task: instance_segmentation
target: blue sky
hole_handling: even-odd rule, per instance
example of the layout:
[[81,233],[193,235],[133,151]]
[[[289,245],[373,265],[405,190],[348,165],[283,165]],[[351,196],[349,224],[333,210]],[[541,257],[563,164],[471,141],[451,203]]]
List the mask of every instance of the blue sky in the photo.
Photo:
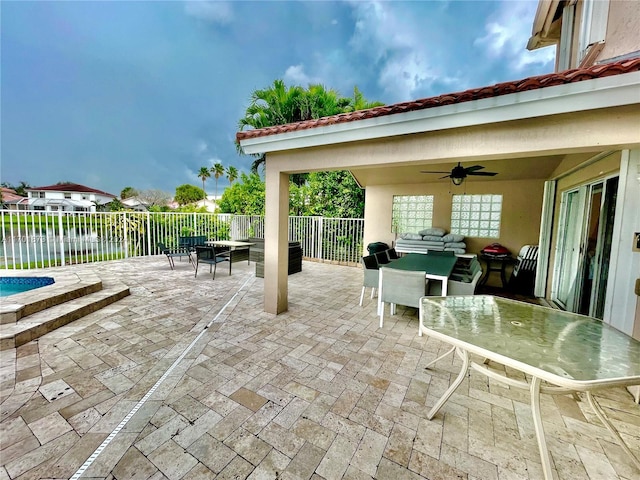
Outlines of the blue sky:
[[[127,2],[5,1],[1,2],[1,122],[0,127],[1,181],[15,184],[24,180],[34,187],[70,180],[118,195],[124,187],[163,190],[173,194],[177,185],[187,183],[202,186],[196,171],[217,162],[248,172],[252,158],[237,155],[234,142],[237,125],[254,90],[267,87],[280,77],[287,85],[320,83],[348,97],[356,84],[367,99],[389,104],[553,72],[554,48],[525,51],[538,1],[503,1],[267,2]],[[214,180],[207,181],[207,192],[214,194]],[[219,179],[219,194],[228,181]]]

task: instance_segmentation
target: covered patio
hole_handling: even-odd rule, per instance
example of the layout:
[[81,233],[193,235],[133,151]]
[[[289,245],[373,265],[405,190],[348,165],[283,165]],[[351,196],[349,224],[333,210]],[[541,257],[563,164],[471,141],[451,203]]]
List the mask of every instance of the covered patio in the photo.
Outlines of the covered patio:
[[[2,351],[1,458],[0,478],[121,478],[380,479],[539,479],[542,473],[526,392],[511,389],[473,372],[431,422],[425,415],[459,371],[459,359],[451,355],[427,371],[424,366],[449,348],[439,341],[418,336],[416,309],[398,307],[398,316],[386,315],[383,329],[379,329],[375,302],[367,298],[362,308],[358,305],[363,272],[357,268],[304,261],[302,272],[289,276],[289,310],[278,315],[264,312],[265,280],[253,277],[254,265],[234,264],[233,275],[193,276],[193,270],[185,261],[169,271],[164,257],[159,256],[48,269],[94,272],[105,280],[115,278],[131,287],[131,296],[14,350]],[[584,402],[568,396],[542,396],[542,411],[555,473],[559,479],[632,479],[639,472]],[[636,455],[640,452],[640,416],[631,396],[623,389],[613,389],[598,398]],[[491,365],[507,375],[518,376],[514,371]]]

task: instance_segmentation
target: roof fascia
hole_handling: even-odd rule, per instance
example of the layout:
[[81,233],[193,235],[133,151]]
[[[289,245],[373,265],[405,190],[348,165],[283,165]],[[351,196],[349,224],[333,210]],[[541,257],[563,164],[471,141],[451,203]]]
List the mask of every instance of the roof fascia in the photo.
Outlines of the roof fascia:
[[349,142],[369,140],[401,135],[430,132],[439,130],[474,126],[509,121],[621,106],[639,103],[638,89],[640,85],[640,71],[554,86],[477,100],[348,122],[241,140],[240,144],[245,154],[265,153]]
[[555,43],[555,41],[550,41],[546,38],[553,22],[553,18],[558,8],[560,1],[558,0],[540,0],[534,19],[532,31],[532,35],[528,41],[527,48],[529,51]]

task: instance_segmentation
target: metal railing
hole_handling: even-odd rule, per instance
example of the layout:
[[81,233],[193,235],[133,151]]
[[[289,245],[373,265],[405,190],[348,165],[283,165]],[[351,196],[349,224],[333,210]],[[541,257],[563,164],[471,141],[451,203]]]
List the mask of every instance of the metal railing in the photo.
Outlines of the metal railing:
[[[0,217],[2,224],[2,237],[0,247],[0,268],[21,269],[41,268],[160,254],[157,244],[161,242],[168,246],[177,246],[179,236],[204,235],[211,240],[244,239],[251,237],[264,238],[264,217],[226,214],[159,212],[54,212],[1,210]],[[289,241],[300,241],[305,259],[344,264],[357,264],[363,250],[364,219],[349,219],[293,216],[289,218]]]

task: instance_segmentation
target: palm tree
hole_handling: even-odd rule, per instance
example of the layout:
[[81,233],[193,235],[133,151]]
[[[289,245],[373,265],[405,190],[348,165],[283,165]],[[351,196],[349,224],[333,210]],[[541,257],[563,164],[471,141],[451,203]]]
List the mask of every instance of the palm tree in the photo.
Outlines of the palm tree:
[[237,168],[233,166],[229,166],[228,168],[227,166],[226,172],[227,178],[231,184],[238,178],[239,174]]
[[216,182],[215,193],[216,191],[216,202],[218,197],[217,183],[219,178],[225,174],[225,170],[224,166],[220,163],[218,162],[213,165],[210,170],[211,174],[213,174],[214,177]]
[[349,99],[349,103],[345,109],[345,112],[350,112],[372,108],[379,106],[383,106],[385,104],[381,102],[370,102],[365,99],[363,95],[360,91],[356,85],[354,88],[354,97]]
[[[250,127],[255,129],[319,118],[344,112],[351,103],[351,99],[341,97],[338,92],[332,89],[327,90],[323,85],[317,84],[310,85],[306,90],[299,86],[287,87],[282,80],[275,80],[272,86],[265,89],[253,91],[250,104],[247,108],[244,117],[240,119],[237,127],[241,130]],[[262,154],[257,156],[251,168],[255,173],[265,162],[265,156]],[[237,148],[241,154],[238,143]]]
[[203,185],[204,199],[206,199],[205,180],[209,178],[210,178],[210,172],[208,168],[206,167],[201,167],[198,173],[198,177],[201,178]]

